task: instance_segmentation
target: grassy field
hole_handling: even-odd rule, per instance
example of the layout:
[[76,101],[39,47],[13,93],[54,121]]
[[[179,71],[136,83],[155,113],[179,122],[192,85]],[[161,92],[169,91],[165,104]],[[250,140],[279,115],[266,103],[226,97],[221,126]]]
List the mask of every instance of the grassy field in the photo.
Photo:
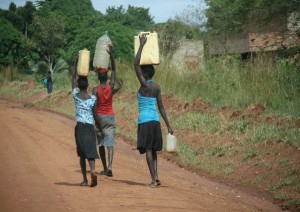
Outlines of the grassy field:
[[[300,75],[296,65],[283,60],[275,62],[266,62],[257,58],[256,61],[242,62],[232,56],[212,59],[194,72],[178,72],[170,68],[168,64],[161,64],[156,70],[154,81],[160,84],[163,94],[163,101],[171,124],[178,140],[178,148],[175,154],[162,151],[162,156],[196,173],[202,174],[204,173],[214,179],[235,183],[246,188],[255,188],[271,193],[276,201],[284,207],[300,203],[300,86]],[[74,117],[74,107],[71,92],[70,77],[67,72],[55,75],[54,94],[46,95],[46,90],[38,79],[39,77],[18,75],[17,70],[6,70],[1,72],[1,83],[0,98],[13,98],[21,101],[27,98],[36,97],[28,106],[32,106],[51,110]],[[132,64],[124,63],[117,61],[117,68],[118,86],[123,86],[114,97],[114,109],[116,113],[117,127],[117,134],[135,146],[136,138],[136,123],[138,112],[136,93],[139,85],[134,73]],[[91,72],[89,77],[90,87],[96,86],[98,82],[95,74]],[[167,131],[164,123],[162,123],[164,136]]]

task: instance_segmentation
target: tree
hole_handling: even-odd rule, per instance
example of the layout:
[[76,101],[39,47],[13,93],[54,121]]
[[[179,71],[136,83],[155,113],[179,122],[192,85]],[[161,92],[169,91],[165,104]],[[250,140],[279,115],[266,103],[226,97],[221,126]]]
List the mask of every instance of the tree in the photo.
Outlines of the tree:
[[150,25],[154,24],[153,18],[149,13],[149,8],[137,7],[136,7],[129,5],[127,11],[122,5],[118,7],[108,7],[104,18],[107,24],[108,23],[115,22],[120,23],[125,26],[126,26],[139,30],[144,30],[148,29]]
[[111,23],[107,24],[99,24],[99,26],[93,28],[89,28],[76,35],[75,40],[70,43],[66,56],[67,60],[71,65],[74,61],[74,57],[78,54],[79,50],[86,48],[91,52],[91,64],[93,59],[96,43],[99,38],[103,35],[105,31],[108,31],[108,34],[113,43],[114,55],[115,58],[120,58],[126,60],[133,59],[133,38],[135,34],[135,30],[122,25],[119,23]]
[[36,16],[34,17],[33,28],[31,29],[33,34],[33,38],[37,46],[37,49],[41,56],[42,55],[48,64],[52,72],[52,68],[53,62],[55,58],[55,54],[61,46],[62,47],[65,43],[64,21],[62,17],[52,12],[51,12],[46,16]]
[[118,22],[123,23],[125,18],[125,15],[126,11],[122,5],[118,7],[113,6],[111,7],[109,6],[106,10],[105,18],[106,22]]
[[[125,23],[124,25],[132,26],[133,27],[137,29],[145,29],[149,27],[150,25],[154,24],[153,18],[149,13],[149,8],[137,7],[136,7],[129,5],[127,10],[128,18]],[[126,23],[127,21],[127,25]]]
[[0,23],[1,27],[0,34],[0,66],[7,66],[13,64],[17,65],[21,67],[21,69],[25,69],[27,64],[27,60],[28,60],[34,57],[34,54],[32,54],[32,49],[29,41],[23,36],[21,32],[16,29],[12,24],[2,17],[0,17]]
[[[278,27],[277,30],[286,30],[286,22],[288,13],[300,10],[300,2],[297,0],[288,0],[284,1],[280,0],[218,0],[211,1],[209,0],[205,0],[208,7],[205,12],[207,18],[207,22],[206,27],[212,34],[223,35],[233,34],[243,32],[247,32],[250,30],[254,31],[253,26],[259,26],[261,31],[267,31],[268,26],[270,22],[277,22]],[[247,25],[252,23],[252,27],[246,27]],[[282,29],[278,28],[282,27]]]
[[18,10],[20,15],[23,19],[23,31],[25,35],[26,39],[27,38],[28,32],[28,27],[33,21],[33,14],[35,13],[36,9],[32,2],[30,1],[26,1],[26,3],[24,7],[20,7]]
[[18,13],[16,5],[13,3],[11,3],[9,7],[11,9],[7,10],[4,10],[3,13],[3,17],[7,20],[17,29],[21,32],[23,32],[23,20],[22,16]]
[[12,64],[17,60],[15,56],[16,53],[18,49],[18,46],[20,46],[22,42],[22,35],[19,31],[14,28],[12,24],[5,19],[1,17],[0,18],[0,23],[1,27],[0,34],[0,63],[2,66],[6,66]]
[[9,6],[9,11],[14,12],[16,12],[17,8],[16,4],[13,2],[11,2]]

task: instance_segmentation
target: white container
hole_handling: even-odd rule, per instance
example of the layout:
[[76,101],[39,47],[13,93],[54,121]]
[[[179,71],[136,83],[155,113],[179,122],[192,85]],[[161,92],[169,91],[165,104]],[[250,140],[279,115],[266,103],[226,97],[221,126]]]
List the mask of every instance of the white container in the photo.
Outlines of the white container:
[[175,136],[170,134],[169,132],[167,135],[166,141],[167,145],[166,149],[168,153],[169,152],[175,152],[176,150],[177,144],[177,140]]
[[79,51],[79,55],[77,65],[77,72],[78,76],[88,76],[89,72],[90,58],[90,51],[86,50],[88,49],[84,49]]
[[140,65],[156,65],[160,64],[159,52],[158,37],[156,32],[150,33],[152,32],[141,32],[138,36],[134,36],[134,47],[135,55],[136,55],[140,45],[139,35],[146,35],[147,41],[144,46],[143,49],[141,56]]
[[93,66],[96,70],[97,69],[101,68],[106,69],[109,67],[110,57],[109,53],[106,51],[110,49],[109,48],[108,45],[112,45],[112,43],[108,35],[107,31],[106,31],[103,36],[102,36],[97,40],[94,57],[93,60]]

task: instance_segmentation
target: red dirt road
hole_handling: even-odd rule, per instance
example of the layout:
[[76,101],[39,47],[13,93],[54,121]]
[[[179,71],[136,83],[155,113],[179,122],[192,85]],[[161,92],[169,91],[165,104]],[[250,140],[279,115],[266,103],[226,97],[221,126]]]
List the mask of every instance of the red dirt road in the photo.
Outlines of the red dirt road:
[[[146,185],[151,182],[145,159],[145,155],[141,155],[129,145],[117,137],[113,170],[114,177],[110,178],[102,176],[98,178],[98,186],[94,188],[78,186],[82,179],[80,171],[79,162],[75,149],[74,132],[75,121],[53,113],[26,108],[19,104],[0,100],[0,160],[0,212],[20,211],[25,212],[56,211],[54,212],[67,211],[169,211],[271,211],[281,211],[279,207],[268,201],[234,189],[224,185],[212,182],[202,177],[182,169],[163,159],[159,156],[158,162],[159,174],[162,186],[158,188],[151,188]],[[96,160],[97,171],[101,170],[101,160]]]

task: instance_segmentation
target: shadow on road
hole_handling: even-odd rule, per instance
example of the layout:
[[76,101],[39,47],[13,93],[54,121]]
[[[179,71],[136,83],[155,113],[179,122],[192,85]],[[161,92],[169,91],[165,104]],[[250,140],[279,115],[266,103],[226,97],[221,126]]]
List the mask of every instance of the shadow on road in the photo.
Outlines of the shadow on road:
[[75,183],[63,182],[57,182],[53,184],[58,185],[70,186],[74,186],[78,187],[81,185],[79,183]]
[[148,184],[137,182],[132,181],[128,180],[123,180],[109,179],[112,181],[119,182],[130,185],[146,186],[148,186]]

